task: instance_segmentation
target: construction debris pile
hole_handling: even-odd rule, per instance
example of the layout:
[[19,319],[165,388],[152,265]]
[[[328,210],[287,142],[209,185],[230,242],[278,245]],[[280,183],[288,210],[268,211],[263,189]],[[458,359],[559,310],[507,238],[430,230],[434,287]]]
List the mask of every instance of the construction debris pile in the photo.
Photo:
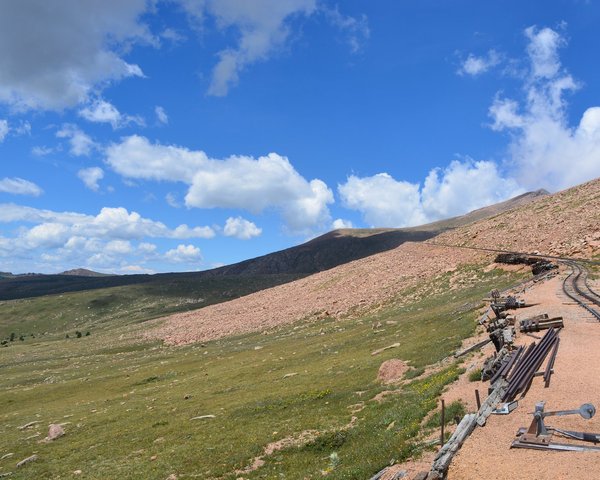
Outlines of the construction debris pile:
[[[521,320],[519,324],[519,331],[532,337],[531,332],[547,331],[543,338],[534,337],[541,340],[537,345],[534,341],[526,349],[524,346],[516,347],[514,343],[516,333],[515,329],[516,317],[507,313],[508,309],[523,308],[531,306],[512,296],[502,297],[498,291],[491,291],[491,302],[490,309],[495,316],[483,321],[489,334],[490,339],[495,346],[496,352],[484,362],[482,370],[482,381],[490,380],[490,392],[494,390],[496,382],[501,379],[505,380],[507,385],[502,395],[502,402],[512,402],[519,393],[526,394],[535,376],[544,375],[545,388],[549,386],[551,376],[560,340],[558,334],[560,330],[564,325],[562,317],[556,317],[550,318],[548,314],[542,314]],[[550,351],[552,353],[544,371],[539,371]]]
[[[518,399],[526,395],[536,377],[543,377],[544,387],[549,387],[560,342],[559,333],[564,326],[562,317],[551,317],[546,313],[522,319],[517,322],[516,316],[508,311],[533,306],[513,296],[502,296],[498,290],[491,291],[490,307],[479,323],[485,326],[490,340],[484,341],[455,354],[456,358],[490,342],[494,344],[495,353],[486,359],[482,368],[482,381],[489,380],[489,396],[480,406],[479,392],[476,391],[479,411],[475,414],[467,414],[460,423],[453,435],[438,453],[429,472],[422,472],[422,479],[432,480],[445,478],[446,473],[452,457],[476,426],[484,426],[487,418],[490,414],[508,415],[518,407]],[[544,430],[537,424],[528,430],[522,429],[512,446],[522,448],[539,448],[545,437],[541,437],[537,444],[536,435],[530,433]],[[515,345],[517,331],[514,325],[518,325],[519,333],[533,337],[537,340],[527,345]],[[509,263],[529,263],[529,258],[510,254],[502,257]],[[531,332],[538,332],[546,330],[543,337],[537,337]],[[580,432],[567,432],[572,437],[585,435]],[[534,447],[528,447],[530,438],[534,438]],[[556,447],[571,450],[576,448]],[[588,433],[586,439],[592,438]],[[546,271],[555,268],[547,267]]]
[[[548,330],[539,343],[532,342],[520,357],[517,362],[513,362],[515,368],[509,368],[505,370],[504,374],[508,384],[501,401],[509,402],[515,399],[518,394],[522,393],[522,397],[527,393],[535,376],[543,376],[545,388],[549,386],[555,360],[560,340],[558,335],[559,329],[552,328]],[[539,370],[550,352],[552,352],[544,370]]]
[[563,328],[564,326],[563,317],[557,317],[549,318],[548,314],[544,313],[530,318],[520,320],[519,325],[519,331],[522,333],[540,332],[539,331],[551,328]]
[[484,320],[489,337],[495,348],[496,352],[486,360],[482,368],[482,381],[484,381],[497,378],[497,373],[504,369],[510,358],[513,357],[515,350],[514,342],[515,338],[515,316],[508,314],[507,310],[517,308],[523,308],[527,306],[525,303],[512,296],[502,297],[498,291],[495,290],[491,292],[492,301],[490,307],[495,317]]

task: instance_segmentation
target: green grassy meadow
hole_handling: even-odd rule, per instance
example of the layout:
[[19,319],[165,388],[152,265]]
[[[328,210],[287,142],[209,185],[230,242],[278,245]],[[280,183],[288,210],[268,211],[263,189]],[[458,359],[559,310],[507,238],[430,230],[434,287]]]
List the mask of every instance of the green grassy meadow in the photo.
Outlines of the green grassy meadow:
[[[460,365],[450,360],[429,376],[406,374],[407,382],[395,395],[387,395],[381,403],[370,400],[386,388],[375,380],[382,361],[400,357],[418,371],[447,357],[474,331],[481,300],[492,288],[504,288],[521,278],[498,270],[485,273],[472,266],[461,272],[466,280],[461,288],[448,291],[449,274],[421,286],[421,300],[406,305],[401,298],[413,292],[402,292],[395,301],[361,317],[303,322],[274,330],[177,348],[155,343],[140,343],[135,334],[145,328],[144,321],[181,308],[196,308],[201,306],[185,299],[208,298],[206,292],[181,291],[169,297],[134,291],[142,285],[0,302],[0,339],[13,332],[30,336],[0,348],[0,476],[12,471],[11,479],[165,479],[173,473],[180,479],[318,479],[366,479],[387,465],[421,453],[428,428],[423,421],[434,408],[443,389],[463,372]],[[271,441],[304,438],[263,458],[265,464],[254,471],[243,472]],[[51,423],[63,423],[66,435],[50,443],[41,443]],[[16,462],[37,453],[38,460],[16,469]],[[370,352],[397,342],[401,345],[374,356]],[[91,332],[77,339],[74,331]],[[40,422],[28,428],[18,429],[29,422]]]

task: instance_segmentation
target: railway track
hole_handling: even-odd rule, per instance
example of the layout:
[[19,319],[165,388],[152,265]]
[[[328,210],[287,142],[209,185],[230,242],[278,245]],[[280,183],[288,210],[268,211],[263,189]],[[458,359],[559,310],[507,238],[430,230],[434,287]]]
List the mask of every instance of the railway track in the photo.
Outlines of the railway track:
[[588,281],[588,270],[582,263],[596,265],[600,264],[597,260],[593,260],[581,258],[573,258],[537,253],[518,252],[509,250],[448,244],[428,241],[427,244],[441,247],[467,249],[486,252],[515,254],[554,260],[570,267],[571,271],[568,276],[564,279],[562,287],[566,296],[591,313],[596,319],[600,321],[600,294],[590,287]]
[[600,321],[600,295],[589,286],[588,279],[588,272],[586,268],[578,263],[571,261],[563,261],[562,263],[570,267],[571,271],[564,280],[562,288],[564,292],[567,296],[589,312]]

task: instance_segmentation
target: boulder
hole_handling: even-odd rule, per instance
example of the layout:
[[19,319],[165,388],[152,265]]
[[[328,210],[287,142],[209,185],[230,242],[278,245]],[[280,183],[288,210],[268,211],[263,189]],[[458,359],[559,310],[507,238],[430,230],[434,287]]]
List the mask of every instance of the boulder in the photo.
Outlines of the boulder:
[[409,367],[402,360],[396,359],[391,359],[382,363],[379,369],[377,379],[383,383],[388,384],[396,382],[402,379],[402,377]]
[[65,432],[63,428],[60,424],[50,424],[49,429],[48,435],[44,440],[47,442],[53,441],[65,435]]

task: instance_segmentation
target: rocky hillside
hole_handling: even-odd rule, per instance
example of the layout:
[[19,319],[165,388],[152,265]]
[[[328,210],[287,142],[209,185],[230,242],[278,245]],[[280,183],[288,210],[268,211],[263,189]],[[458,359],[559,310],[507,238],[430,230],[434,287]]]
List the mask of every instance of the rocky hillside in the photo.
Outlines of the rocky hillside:
[[466,286],[477,279],[459,267],[469,264],[492,261],[492,254],[465,249],[438,246],[431,243],[535,251],[562,255],[573,254],[591,256],[600,254],[600,179],[554,195],[539,195],[533,201],[483,220],[454,229],[424,243],[405,243],[392,250],[348,263],[288,284],[279,286],[225,303],[166,318],[159,327],[148,334],[149,338],[160,338],[171,344],[184,344],[253,331],[257,331],[303,319],[324,316],[340,317],[351,313],[368,311],[427,281],[445,274],[450,274],[449,284]]
[[446,232],[436,238],[433,242],[455,245],[502,249],[559,256],[590,258],[600,255],[600,178],[590,182],[541,198],[530,204],[519,207],[509,212],[499,214],[453,231]]
[[[395,298],[401,291],[416,287],[424,280],[456,271],[458,266],[484,259],[486,255],[476,251],[461,249],[450,249],[419,243],[408,242],[393,250],[348,263],[308,277],[230,301],[189,312],[170,316],[156,329],[147,334],[148,338],[165,340],[169,344],[179,345],[209,340],[226,336],[264,330],[303,319],[315,319],[327,317],[340,317],[353,313],[362,313]],[[419,292],[411,292],[404,300],[411,302]]]

